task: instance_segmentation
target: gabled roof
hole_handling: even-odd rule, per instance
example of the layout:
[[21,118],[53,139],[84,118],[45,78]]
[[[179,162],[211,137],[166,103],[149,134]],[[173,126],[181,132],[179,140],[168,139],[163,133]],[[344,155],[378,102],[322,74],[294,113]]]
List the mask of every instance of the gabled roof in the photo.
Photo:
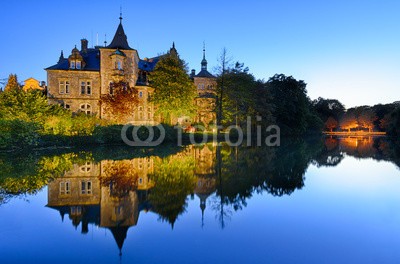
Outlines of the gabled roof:
[[[82,70],[89,71],[100,71],[100,59],[99,52],[101,52],[97,49],[89,48],[86,53],[80,52],[80,54],[85,62],[86,64],[84,68],[82,68]],[[69,70],[69,62],[67,58],[64,58],[60,57],[60,59],[57,64],[56,64],[45,69],[46,70]]]
[[122,24],[122,22],[120,22],[116,32],[112,41],[107,47],[107,48],[113,49],[117,49],[132,50],[132,49],[129,45],[127,40],[127,36],[125,34]]

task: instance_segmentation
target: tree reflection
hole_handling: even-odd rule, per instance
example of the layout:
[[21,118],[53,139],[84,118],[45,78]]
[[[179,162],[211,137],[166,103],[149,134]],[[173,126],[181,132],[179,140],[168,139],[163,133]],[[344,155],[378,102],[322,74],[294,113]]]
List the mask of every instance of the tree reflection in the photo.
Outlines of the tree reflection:
[[152,207],[152,210],[157,213],[162,221],[166,221],[170,223],[172,227],[173,227],[176,220],[180,214],[184,213],[187,206],[187,196],[193,192],[196,182],[194,175],[195,167],[195,161],[193,156],[183,153],[181,154],[175,155],[156,161],[154,173],[150,174],[149,176],[153,181],[155,186],[149,194],[148,199]]
[[389,161],[400,167],[400,147],[384,138],[372,137],[348,137],[344,138],[327,137],[311,139],[284,139],[280,147],[273,148],[261,147],[230,147],[226,144],[178,147],[158,149],[135,149],[117,148],[112,152],[103,148],[86,151],[77,151],[67,150],[63,153],[18,155],[0,155],[0,204],[18,196],[36,193],[48,184],[48,207],[58,210],[62,220],[67,219],[77,228],[80,224],[82,234],[88,233],[89,223],[105,228],[112,233],[120,250],[121,250],[129,228],[137,225],[140,212],[150,211],[156,213],[161,221],[166,222],[174,227],[178,219],[188,209],[188,196],[197,197],[200,205],[202,226],[204,226],[204,215],[208,203],[221,228],[224,228],[237,211],[245,209],[249,200],[256,194],[267,193],[273,196],[289,195],[304,187],[305,173],[309,165],[333,167],[338,165],[347,156]]

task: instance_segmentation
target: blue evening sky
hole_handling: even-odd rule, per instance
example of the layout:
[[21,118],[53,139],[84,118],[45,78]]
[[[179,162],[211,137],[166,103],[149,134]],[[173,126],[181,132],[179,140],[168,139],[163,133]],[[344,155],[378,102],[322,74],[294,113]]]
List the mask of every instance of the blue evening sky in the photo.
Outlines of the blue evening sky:
[[390,0],[373,1],[369,0],[305,1],[287,0],[205,1],[100,1],[15,1],[1,2],[0,30],[1,34],[0,49],[0,79],[7,78],[10,73],[16,73],[21,81],[31,77],[46,81],[46,73],[43,69],[56,63],[62,49],[67,57],[75,45],[80,46],[80,38],[87,38],[90,46],[95,45],[98,33],[99,44],[103,44],[105,33],[108,43],[112,39],[119,22],[119,11],[122,4],[123,22],[130,46],[137,49],[141,58],[155,56],[168,50],[174,40],[181,57],[189,64],[189,68],[199,70],[202,57],[202,47],[205,40],[210,71],[217,65],[217,58],[225,46],[233,60],[243,62],[258,79],[267,79],[277,73],[283,73],[305,81],[311,99],[319,97],[338,99],[348,107],[367,104],[388,103],[400,100],[398,75],[400,71],[400,1]]

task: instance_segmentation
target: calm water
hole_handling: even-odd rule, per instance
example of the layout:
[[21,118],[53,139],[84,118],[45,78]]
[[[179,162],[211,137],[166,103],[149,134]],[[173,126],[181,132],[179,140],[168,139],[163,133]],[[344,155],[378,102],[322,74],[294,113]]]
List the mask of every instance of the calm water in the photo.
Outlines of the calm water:
[[381,138],[329,138],[310,141],[283,141],[280,148],[230,148],[226,146],[217,147],[212,145],[142,149],[115,147],[27,154],[23,155],[0,154],[0,263],[400,263],[400,150]]

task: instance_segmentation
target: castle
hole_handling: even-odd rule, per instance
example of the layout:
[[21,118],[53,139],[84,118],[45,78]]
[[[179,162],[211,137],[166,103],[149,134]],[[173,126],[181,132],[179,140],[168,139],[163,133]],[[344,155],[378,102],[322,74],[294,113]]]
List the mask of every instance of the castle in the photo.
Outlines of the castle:
[[[113,94],[113,85],[122,80],[138,91],[138,101],[137,106],[127,121],[127,123],[153,125],[158,123],[160,119],[155,113],[156,106],[148,100],[158,87],[150,87],[147,77],[154,69],[161,56],[141,59],[137,50],[130,47],[122,23],[122,16],[119,16],[120,22],[111,43],[107,45],[89,48],[87,39],[82,39],[80,51],[75,45],[68,57],[64,57],[63,51],[56,65],[46,68],[48,88],[47,93],[49,103],[61,105],[73,112],[83,112],[87,114],[94,114],[101,118],[107,118],[108,114],[102,106],[100,99],[102,95]],[[196,75],[193,69],[190,76],[197,88],[198,96],[195,102],[198,108],[195,123],[211,124],[215,118],[214,108],[215,104],[215,98],[216,78],[207,71],[207,62],[205,58],[205,51],[203,48],[203,59],[201,63],[201,71]],[[177,53],[174,43],[169,52]]]

